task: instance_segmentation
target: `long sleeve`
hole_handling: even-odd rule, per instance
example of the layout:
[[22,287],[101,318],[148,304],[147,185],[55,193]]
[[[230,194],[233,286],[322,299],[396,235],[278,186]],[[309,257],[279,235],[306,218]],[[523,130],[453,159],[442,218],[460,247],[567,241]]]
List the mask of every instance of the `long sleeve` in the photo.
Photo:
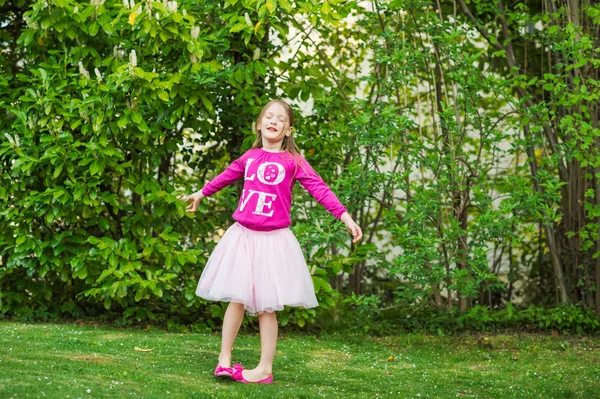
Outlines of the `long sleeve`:
[[245,154],[233,162],[221,173],[209,182],[201,189],[202,193],[206,198],[210,196],[231,184],[237,180],[243,177],[244,171],[244,164]]
[[299,165],[296,170],[296,175],[295,177],[310,194],[335,217],[339,219],[347,210],[328,186],[304,158],[301,158],[302,165]]

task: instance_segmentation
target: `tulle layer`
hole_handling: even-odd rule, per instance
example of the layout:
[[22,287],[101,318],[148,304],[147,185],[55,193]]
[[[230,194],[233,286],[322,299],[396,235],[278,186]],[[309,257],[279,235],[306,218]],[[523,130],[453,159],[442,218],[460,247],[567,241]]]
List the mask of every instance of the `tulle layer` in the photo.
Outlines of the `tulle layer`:
[[296,238],[290,229],[286,228],[263,232],[249,229],[236,222],[225,233],[210,256],[200,278],[196,291],[196,295],[209,300],[242,303],[248,313],[254,315],[263,313],[283,310],[284,305],[311,308],[318,306],[311,277],[300,246]]

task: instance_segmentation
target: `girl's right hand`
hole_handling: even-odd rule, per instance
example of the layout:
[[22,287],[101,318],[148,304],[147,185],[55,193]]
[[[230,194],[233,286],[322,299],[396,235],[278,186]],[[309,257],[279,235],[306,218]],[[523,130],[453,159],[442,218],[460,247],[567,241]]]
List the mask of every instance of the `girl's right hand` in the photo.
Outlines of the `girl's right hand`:
[[196,211],[199,205],[200,201],[204,198],[205,198],[201,191],[192,194],[188,196],[185,200],[185,202],[192,202],[186,207],[186,212],[192,213]]

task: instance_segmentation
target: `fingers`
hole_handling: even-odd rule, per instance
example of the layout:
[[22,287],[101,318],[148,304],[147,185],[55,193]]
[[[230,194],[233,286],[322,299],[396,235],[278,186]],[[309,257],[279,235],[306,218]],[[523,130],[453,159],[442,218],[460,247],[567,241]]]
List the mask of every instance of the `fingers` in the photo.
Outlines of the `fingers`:
[[192,213],[196,211],[199,202],[195,201],[191,203],[190,203],[186,209],[186,211]]
[[353,225],[349,227],[350,230],[354,238],[353,238],[352,242],[354,243],[359,241],[362,237],[362,232],[360,228],[357,224],[354,223]]
[[[188,202],[192,201],[186,208],[186,212],[191,213],[195,212],[197,210],[200,200],[193,195],[190,195],[183,201]],[[186,196],[185,195],[181,197],[179,198],[182,199]]]
[[355,242],[359,241],[362,237],[362,231],[358,225],[356,225],[356,232],[354,242]]

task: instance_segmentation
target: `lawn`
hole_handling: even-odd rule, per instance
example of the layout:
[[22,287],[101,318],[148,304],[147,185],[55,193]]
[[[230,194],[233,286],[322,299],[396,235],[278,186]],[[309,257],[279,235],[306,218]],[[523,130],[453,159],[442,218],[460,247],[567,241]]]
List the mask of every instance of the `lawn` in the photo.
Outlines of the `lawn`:
[[[600,337],[590,337],[519,334],[464,334],[453,336],[434,336],[417,333],[382,337],[338,333],[319,336],[281,332],[275,359],[273,385],[246,385],[231,381],[216,380],[212,377],[220,345],[220,334],[173,333],[156,329],[120,329],[104,326],[76,324],[34,324],[0,321],[0,398],[96,398],[100,397],[189,398],[480,398],[600,398]],[[241,332],[234,349],[233,360],[251,369],[260,358],[260,343],[258,334]],[[144,352],[138,351],[135,347],[153,350]]]

